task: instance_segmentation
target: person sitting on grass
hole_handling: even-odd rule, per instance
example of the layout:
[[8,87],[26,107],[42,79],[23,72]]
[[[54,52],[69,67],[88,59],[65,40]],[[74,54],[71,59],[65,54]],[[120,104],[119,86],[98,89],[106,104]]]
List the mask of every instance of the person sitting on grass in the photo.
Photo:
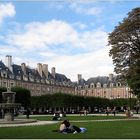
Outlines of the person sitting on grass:
[[81,128],[81,129],[78,127],[74,125],[71,125],[69,121],[70,120],[65,120],[60,124],[60,128],[59,129],[61,133],[66,133],[64,134],[69,133],[75,133],[73,134],[78,133],[86,131],[86,128]]
[[60,120],[60,114],[57,112],[55,112],[53,116],[53,119],[51,120]]

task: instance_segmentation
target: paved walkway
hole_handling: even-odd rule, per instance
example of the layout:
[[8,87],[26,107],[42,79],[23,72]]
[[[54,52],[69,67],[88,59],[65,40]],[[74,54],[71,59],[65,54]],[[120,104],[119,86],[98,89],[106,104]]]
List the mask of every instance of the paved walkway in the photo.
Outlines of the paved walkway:
[[[30,123],[16,124],[0,124],[0,127],[11,127],[26,126],[30,126],[43,125],[47,125],[54,124],[59,122],[61,121],[37,121],[35,122]],[[140,120],[140,114],[134,114],[133,118],[118,119],[112,119],[98,120],[86,120],[72,121],[70,122],[96,122],[99,121],[97,122],[108,121],[121,121],[136,120]],[[124,114],[117,114],[117,116],[124,116]],[[99,115],[99,114],[91,114],[94,115]],[[100,115],[104,115],[103,116],[107,114],[101,114]]]
[[12,127],[25,126],[29,126],[42,125],[46,125],[58,123],[58,121],[36,121],[38,122],[28,123],[14,124],[0,124],[0,127]]

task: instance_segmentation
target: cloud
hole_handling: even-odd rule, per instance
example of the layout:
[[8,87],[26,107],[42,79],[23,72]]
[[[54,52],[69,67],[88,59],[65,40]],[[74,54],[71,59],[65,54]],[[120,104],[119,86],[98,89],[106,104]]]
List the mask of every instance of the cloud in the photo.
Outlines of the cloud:
[[71,3],[84,4],[90,4],[100,2],[97,0],[75,0],[77,1],[73,0],[70,0]]
[[74,50],[76,51],[80,50],[80,54],[82,50],[87,52],[90,51],[95,50],[100,48],[98,47],[103,47],[104,44],[107,44],[107,33],[99,29],[89,31],[87,30],[83,30],[82,32],[78,32],[73,26],[64,21],[56,20],[52,20],[44,23],[39,22],[35,22],[27,24],[23,27],[22,26],[21,32],[9,34],[7,37],[7,41],[10,45],[17,46],[23,49],[32,50],[32,49],[37,50],[46,50],[50,49],[56,52],[58,51],[63,53],[68,50],[69,50],[71,54]]
[[0,4],[0,23],[1,25],[5,17],[13,17],[16,13],[14,5],[11,4],[11,3],[8,3],[4,4]]
[[46,47],[50,45],[55,45],[62,44],[67,42],[71,43],[76,41],[74,40],[77,40],[78,36],[77,37],[77,32],[68,24],[67,23],[62,21],[52,20],[53,21],[45,22],[46,23],[36,22],[25,25],[24,29],[23,27],[24,32],[18,33],[13,33],[8,36],[8,40],[9,44],[11,44],[22,47],[23,48],[30,49],[34,48],[39,48]]
[[79,22],[77,22],[73,24],[73,26],[79,29],[83,30],[87,28],[87,25]]
[[[95,30],[88,30],[85,28],[79,32],[77,28],[73,25],[75,24],[70,24],[64,21],[58,20],[52,20],[47,22],[35,22],[29,23],[25,25],[16,31],[15,30],[5,37],[8,39],[4,41],[10,46],[2,53],[9,54],[11,51],[13,56],[16,56],[16,62],[22,64],[23,60],[27,63],[31,64],[32,67],[36,67],[35,61],[37,64],[38,62],[45,63],[49,65],[49,67],[55,66],[58,73],[62,73],[69,77],[72,80],[76,80],[78,73],[81,73],[85,79],[86,79],[92,76],[105,75],[112,71],[112,65],[111,58],[109,58],[108,53],[109,49],[106,47],[107,43],[107,33],[102,30],[102,27]],[[21,57],[22,61],[20,63]]]
[[63,56],[58,55],[54,56],[51,60],[47,61],[45,61],[43,62],[49,64],[49,69],[51,66],[55,66],[56,68],[56,72],[60,73],[64,73],[67,77],[71,78],[71,80],[76,81],[77,79],[77,74],[82,74],[83,78],[86,79],[90,78],[91,77],[102,75],[107,75],[108,77],[108,74],[113,72],[112,60],[111,59],[108,55],[109,48],[104,47],[104,48],[101,49],[94,52],[91,52],[83,54],[79,54],[72,56],[67,56],[63,55]]
[[102,13],[102,8],[98,7],[90,7],[92,6],[88,7],[90,6],[81,5],[76,3],[72,3],[70,6],[71,9],[76,12],[76,13],[89,15],[96,16]]

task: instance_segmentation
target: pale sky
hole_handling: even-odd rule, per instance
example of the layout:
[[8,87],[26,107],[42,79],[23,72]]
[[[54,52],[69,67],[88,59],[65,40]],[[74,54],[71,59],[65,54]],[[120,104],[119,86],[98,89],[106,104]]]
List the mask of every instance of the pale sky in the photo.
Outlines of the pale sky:
[[108,76],[109,73],[114,73],[114,68],[112,60],[109,56],[110,47],[106,45],[108,44],[108,33],[112,32],[115,26],[117,26],[119,22],[121,22],[123,18],[127,17],[127,13],[131,11],[132,9],[140,6],[140,1],[138,0],[127,1],[119,0],[45,0],[41,1],[37,0],[23,1],[19,0],[8,1],[0,0],[0,58],[4,63],[6,55],[12,55],[13,59],[13,63],[21,65],[20,64],[24,62],[32,68],[37,68],[37,63],[48,64],[50,72],[51,67],[55,67],[57,73],[65,74],[69,78],[73,81],[77,81],[77,74],[82,74],[82,77],[87,80],[88,78],[98,76]]

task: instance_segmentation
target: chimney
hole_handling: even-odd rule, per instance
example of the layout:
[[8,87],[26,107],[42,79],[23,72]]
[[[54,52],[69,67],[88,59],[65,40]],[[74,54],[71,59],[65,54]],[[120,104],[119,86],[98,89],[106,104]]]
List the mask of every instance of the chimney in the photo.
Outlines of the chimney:
[[26,65],[27,64],[23,63],[21,65],[22,72],[23,70],[24,75],[26,75]]
[[12,56],[10,55],[6,55],[5,60],[6,65],[9,69],[12,73],[13,72],[12,65]]
[[37,65],[37,70],[41,77],[42,77],[42,65],[43,64],[39,63]]
[[82,78],[82,74],[78,74],[78,84],[79,82]]
[[113,79],[113,74],[109,74],[109,80],[112,81]]
[[47,79],[48,79],[48,65],[47,64],[43,64],[42,69]]
[[55,73],[56,75],[55,68],[56,67],[52,67],[51,72],[52,75],[55,79]]

